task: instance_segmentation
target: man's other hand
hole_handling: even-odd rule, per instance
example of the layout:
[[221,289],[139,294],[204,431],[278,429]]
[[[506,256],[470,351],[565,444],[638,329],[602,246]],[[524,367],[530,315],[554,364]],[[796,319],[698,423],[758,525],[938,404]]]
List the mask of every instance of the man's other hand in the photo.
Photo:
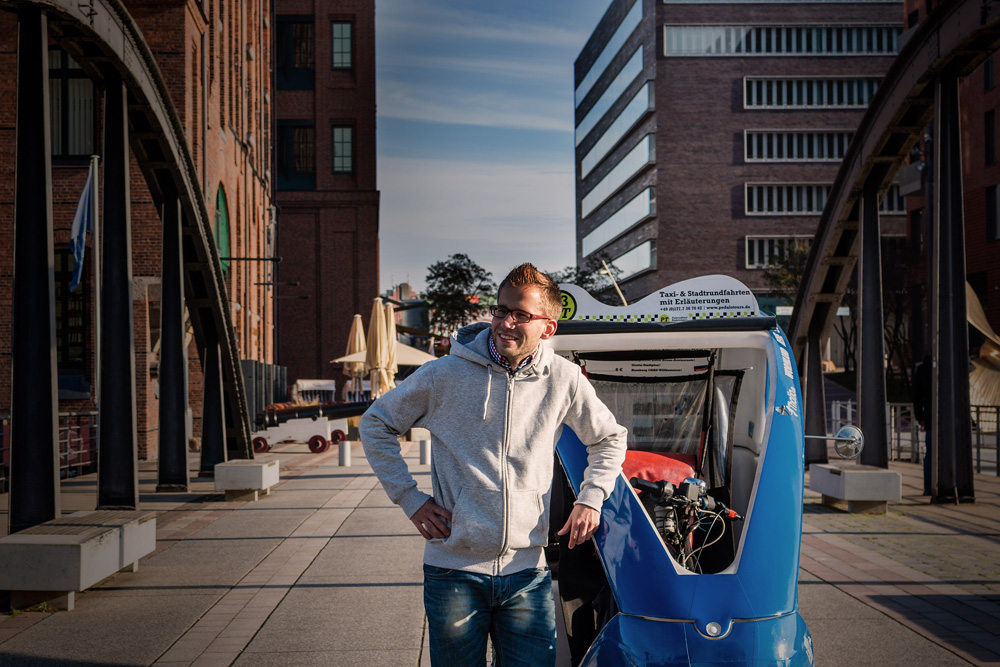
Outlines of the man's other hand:
[[424,503],[410,518],[422,536],[428,540],[435,538],[446,538],[450,536],[450,528],[440,519],[442,518],[450,522],[452,517],[449,511],[437,505],[432,498]]
[[596,510],[585,505],[577,504],[573,509],[566,523],[556,534],[562,536],[568,533],[570,537],[568,547],[572,549],[590,539],[596,531],[600,523],[600,513]]

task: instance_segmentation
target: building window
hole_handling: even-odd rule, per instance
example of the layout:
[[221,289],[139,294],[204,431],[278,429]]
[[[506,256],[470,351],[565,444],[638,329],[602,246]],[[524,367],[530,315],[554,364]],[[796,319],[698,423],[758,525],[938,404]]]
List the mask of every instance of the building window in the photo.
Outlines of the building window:
[[791,248],[796,247],[803,250],[809,248],[812,238],[808,236],[795,235],[791,236],[745,236],[745,268],[750,269],[761,269],[773,267],[777,261],[787,255]]
[[816,215],[821,214],[831,189],[831,185],[823,184],[758,184],[748,183],[745,187],[747,215]]
[[993,89],[995,85],[994,72],[994,56],[992,56],[986,60],[983,65],[984,85],[984,90],[989,91]]
[[655,163],[655,148],[650,135],[646,135],[613,169],[584,196],[581,202],[581,217],[586,217],[647,165]]
[[898,48],[898,38],[902,31],[900,25],[806,25],[786,26],[664,25],[664,56],[726,56],[730,55],[771,56],[834,55],[842,56],[881,55],[895,55]]
[[643,86],[592,146],[589,152],[581,159],[581,178],[585,178],[590,172],[607,154],[616,145],[634,128],[641,118],[654,108],[654,98],[652,94],[652,82],[647,82]]
[[629,11],[607,43],[575,90],[575,106],[579,107],[591,89],[594,84],[607,68],[611,61],[618,53],[625,42],[639,24],[642,18],[643,13],[641,0],[636,0]]
[[655,190],[651,187],[645,189],[582,238],[582,256],[586,257],[635,226],[635,225],[656,215]]
[[842,161],[853,136],[853,131],[790,131],[746,130],[745,135],[745,161],[750,162],[786,162],[790,161],[811,162],[838,162]]
[[276,82],[278,90],[312,90],[315,84],[314,67],[314,26],[312,16],[278,16],[276,24]]
[[877,77],[855,78],[769,78],[748,77],[744,78],[744,106],[748,109],[789,108],[866,108],[877,90],[881,79]]
[[332,131],[332,146],[333,150],[332,161],[332,169],[333,173],[353,173],[354,169],[354,128],[351,126],[333,126]]
[[52,47],[49,51],[49,79],[51,134],[51,155],[55,158],[70,159],[88,157],[94,153],[94,121],[95,97],[93,83],[72,57],[62,49]]
[[615,258],[611,263],[622,272],[618,279],[620,281],[626,280],[641,272],[654,268],[654,256],[655,250],[652,241],[645,241],[638,246]]
[[582,141],[643,70],[643,63],[642,48],[638,47],[633,54],[577,126],[575,130],[576,145],[579,146]]
[[331,25],[331,49],[332,69],[349,70],[353,68],[353,22],[334,21]]
[[87,302],[87,280],[83,279],[76,291],[71,292],[69,288],[71,283],[75,261],[72,253],[68,250],[57,249],[54,256],[55,264],[55,282],[57,361],[59,375],[85,375],[86,331],[85,307]]
[[996,184],[986,187],[986,231],[987,241],[996,241],[1000,240],[1000,221],[998,221],[998,210],[1000,210],[998,199],[1000,196],[1000,189]]
[[[215,216],[214,236],[217,248],[220,258],[225,258],[230,256],[230,232],[227,201],[223,186],[220,184],[217,193]],[[227,273],[230,263],[228,260],[220,260],[221,268],[224,274]]]
[[883,215],[906,215],[905,197],[900,194],[900,190],[898,185],[895,184],[890,186],[879,206],[879,213]]
[[278,121],[277,136],[277,189],[282,190],[312,190],[316,189],[315,164],[315,129],[310,121]]
[[996,155],[995,110],[991,109],[985,112],[984,117],[984,143],[985,165],[991,165],[996,162]]

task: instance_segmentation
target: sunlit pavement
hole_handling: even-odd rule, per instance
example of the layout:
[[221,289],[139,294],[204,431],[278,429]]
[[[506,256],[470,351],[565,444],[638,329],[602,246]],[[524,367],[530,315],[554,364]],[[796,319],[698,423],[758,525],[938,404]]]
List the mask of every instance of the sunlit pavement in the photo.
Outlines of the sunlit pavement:
[[[404,515],[386,499],[355,443],[352,468],[339,468],[336,448],[317,455],[298,444],[280,446],[259,458],[280,460],[282,482],[257,502],[225,502],[209,479],[194,479],[188,494],[155,494],[155,461],[140,464],[141,508],[157,510],[157,550],[142,560],[138,573],[120,573],[78,595],[73,612],[28,612],[0,616],[0,665],[428,665],[420,569],[423,542]],[[1000,478],[976,475],[976,504],[956,506],[929,505],[919,493],[922,473],[918,464],[893,463],[903,478],[903,499],[883,515],[852,515],[821,506],[819,496],[807,490],[799,590],[801,611],[811,629],[817,665],[940,665],[1000,662]],[[96,497],[94,475],[63,481],[63,512],[94,508]],[[422,487],[429,487],[429,467],[418,465],[418,446],[405,446],[406,458]],[[192,475],[198,470],[197,455],[191,455]]]

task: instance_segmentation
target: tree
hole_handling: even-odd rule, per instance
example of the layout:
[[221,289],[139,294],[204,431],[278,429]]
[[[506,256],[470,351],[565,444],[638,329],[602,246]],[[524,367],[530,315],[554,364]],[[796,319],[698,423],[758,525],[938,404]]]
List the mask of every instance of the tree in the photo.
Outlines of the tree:
[[806,266],[810,250],[810,239],[794,239],[780,247],[780,251],[763,272],[764,281],[773,293],[784,300],[789,305],[794,303]]
[[549,273],[555,282],[572,284],[581,287],[599,301],[607,305],[621,306],[621,300],[614,288],[611,278],[604,270],[602,259],[607,263],[613,277],[616,281],[621,275],[622,271],[612,263],[605,253],[601,253],[590,257],[580,266],[568,266],[561,270]]
[[431,307],[430,323],[432,331],[445,335],[473,321],[485,311],[486,303],[492,296],[496,288],[492,280],[492,274],[481,267],[466,255],[461,253],[450,256],[447,260],[436,262],[429,267],[426,279],[427,287],[425,298]]

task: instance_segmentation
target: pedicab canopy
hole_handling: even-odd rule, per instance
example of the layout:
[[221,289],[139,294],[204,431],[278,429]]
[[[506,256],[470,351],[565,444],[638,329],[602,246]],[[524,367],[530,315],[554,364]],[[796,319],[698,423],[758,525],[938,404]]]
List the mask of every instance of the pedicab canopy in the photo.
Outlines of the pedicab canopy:
[[683,281],[656,291],[630,306],[609,306],[598,301],[579,286],[561,283],[562,312],[559,321],[643,322],[660,322],[665,323],[695,320],[760,316],[759,306],[750,289],[734,278],[722,275],[710,275]]

